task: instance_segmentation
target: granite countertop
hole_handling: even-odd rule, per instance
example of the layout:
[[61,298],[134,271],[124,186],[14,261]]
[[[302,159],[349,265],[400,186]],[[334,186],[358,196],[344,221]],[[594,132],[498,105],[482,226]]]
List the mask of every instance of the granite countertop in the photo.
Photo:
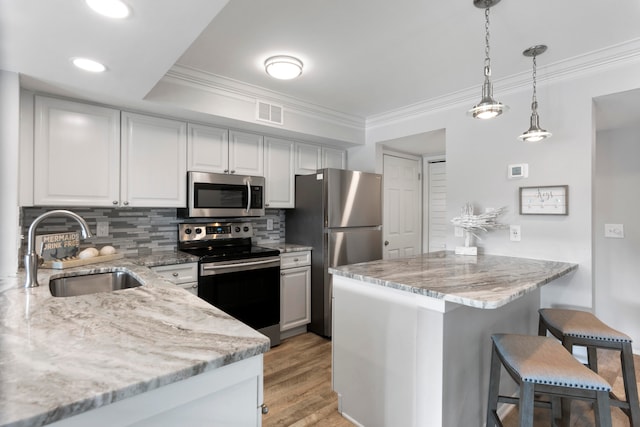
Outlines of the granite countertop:
[[[38,269],[39,288],[23,289],[23,272],[16,277],[0,278],[0,426],[40,426],[266,352],[270,343],[268,338],[195,296],[128,259],[62,270]],[[47,284],[50,277],[105,272],[126,269],[143,282],[143,286],[118,291],[73,297],[52,297]],[[143,263],[150,260],[136,260]]]
[[194,262],[198,262],[198,257],[185,252],[175,251],[167,251],[163,252],[159,252],[141,256],[137,256],[126,258],[135,264],[147,267],[162,266],[166,265],[179,264]]
[[468,306],[486,309],[498,308],[578,268],[578,264],[492,255],[463,256],[449,251],[440,251],[405,258],[382,260],[329,268],[330,273],[368,283],[397,289]]
[[305,251],[309,251],[313,249],[311,246],[291,243],[283,242],[276,242],[272,243],[257,244],[257,246],[274,249],[278,249],[281,253],[292,252]]

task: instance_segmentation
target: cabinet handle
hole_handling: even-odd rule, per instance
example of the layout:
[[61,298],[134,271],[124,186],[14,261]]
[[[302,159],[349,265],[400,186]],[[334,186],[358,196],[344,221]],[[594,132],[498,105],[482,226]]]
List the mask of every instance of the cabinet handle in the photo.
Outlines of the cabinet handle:
[[123,204],[126,206],[130,205],[129,204],[128,200],[127,202],[126,200]]
[[388,246],[389,245],[389,241],[385,240],[384,245],[384,246]]
[[115,200],[111,203],[114,205],[117,205],[118,203],[119,202]]
[[268,407],[266,404],[262,404],[261,406],[261,410],[262,414],[267,414],[269,412],[269,408]]
[[193,285],[192,284],[192,289],[197,289],[198,288],[198,284],[197,283]]
[[178,277],[179,273],[175,272],[171,274],[174,276],[172,277]]
[[294,262],[298,262],[300,260],[298,258],[294,258]]
[[284,276],[287,274],[284,272],[279,273],[282,275],[280,276]]
[[226,169],[222,172],[226,173],[229,173],[229,169]]
[[231,170],[230,172],[231,174],[235,174],[237,172],[235,170]]

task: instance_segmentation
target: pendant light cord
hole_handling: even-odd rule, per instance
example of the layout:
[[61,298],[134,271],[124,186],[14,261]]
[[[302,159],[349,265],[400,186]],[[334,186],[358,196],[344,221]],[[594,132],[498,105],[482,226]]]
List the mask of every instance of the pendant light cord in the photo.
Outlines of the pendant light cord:
[[531,107],[533,112],[537,114],[537,82],[536,84],[537,76],[537,67],[536,56],[538,56],[534,53],[532,57],[533,65],[532,75],[533,85],[532,103]]
[[488,6],[485,10],[485,61],[484,74],[487,78],[491,76],[490,50],[490,23],[489,19],[490,9]]

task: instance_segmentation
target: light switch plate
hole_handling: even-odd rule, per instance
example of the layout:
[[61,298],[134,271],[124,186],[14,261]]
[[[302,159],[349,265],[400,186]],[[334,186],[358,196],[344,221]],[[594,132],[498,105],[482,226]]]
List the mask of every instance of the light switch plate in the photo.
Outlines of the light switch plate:
[[623,224],[605,224],[605,226],[604,237],[613,238],[624,238],[624,228]]
[[273,219],[269,218],[267,220],[267,225],[266,227],[268,231],[272,231],[274,226]]
[[108,221],[97,221],[96,233],[97,237],[105,237],[109,236],[109,225]]
[[521,241],[521,229],[520,225],[510,225],[510,240],[518,242]]

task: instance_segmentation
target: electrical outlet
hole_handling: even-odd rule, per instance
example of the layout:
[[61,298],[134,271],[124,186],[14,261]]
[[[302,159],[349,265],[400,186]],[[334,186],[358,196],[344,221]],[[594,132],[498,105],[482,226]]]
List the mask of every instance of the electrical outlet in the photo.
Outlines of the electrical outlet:
[[623,224],[605,224],[605,228],[604,237],[615,238],[624,238],[624,229]]
[[519,225],[510,225],[510,240],[518,242],[521,241],[521,226]]
[[273,220],[272,218],[268,218],[267,221],[267,229],[268,231],[272,231],[274,226]]
[[97,225],[96,232],[97,237],[105,237],[109,236],[109,225],[108,221],[97,221]]

